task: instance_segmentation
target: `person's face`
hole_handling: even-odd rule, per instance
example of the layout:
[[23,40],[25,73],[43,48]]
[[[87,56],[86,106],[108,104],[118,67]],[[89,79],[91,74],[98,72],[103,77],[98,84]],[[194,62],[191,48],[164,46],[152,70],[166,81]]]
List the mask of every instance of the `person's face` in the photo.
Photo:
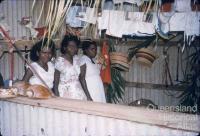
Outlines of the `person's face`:
[[66,48],[66,53],[72,56],[76,55],[78,51],[78,47],[76,43],[77,42],[71,41],[69,41],[68,46]]
[[46,63],[51,60],[52,56],[52,53],[50,48],[43,48],[39,53],[39,60],[40,60],[45,63]]
[[91,44],[89,48],[87,49],[86,53],[90,58],[94,58],[95,57],[97,53],[97,49],[96,45],[92,44]]

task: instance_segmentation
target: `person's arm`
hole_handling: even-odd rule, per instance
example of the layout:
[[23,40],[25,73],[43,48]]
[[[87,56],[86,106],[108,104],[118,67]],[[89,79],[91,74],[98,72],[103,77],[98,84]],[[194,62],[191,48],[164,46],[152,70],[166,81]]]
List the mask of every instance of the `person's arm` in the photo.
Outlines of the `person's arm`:
[[54,78],[54,85],[53,89],[54,87],[54,92],[56,96],[59,96],[58,86],[59,84],[60,76],[60,72],[59,71],[55,69]]
[[29,82],[29,79],[33,76],[33,72],[28,68],[22,80],[26,82]]
[[80,82],[85,93],[87,97],[87,100],[92,101],[93,101],[88,90],[87,85],[85,78],[86,72],[86,64],[85,64],[81,66],[80,69],[81,71],[79,77]]
[[[22,80],[22,81],[27,82],[29,82],[30,79],[33,75],[33,73],[30,68],[28,68]],[[45,86],[49,91],[50,92],[53,97],[54,95],[51,89]]]

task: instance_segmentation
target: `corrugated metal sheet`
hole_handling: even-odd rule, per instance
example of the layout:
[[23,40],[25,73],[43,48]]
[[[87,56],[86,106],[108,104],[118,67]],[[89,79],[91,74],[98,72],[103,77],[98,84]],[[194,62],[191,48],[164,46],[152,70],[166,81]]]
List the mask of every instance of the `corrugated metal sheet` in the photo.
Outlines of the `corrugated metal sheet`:
[[[41,10],[42,6],[43,0],[36,0],[35,7],[32,14],[31,11],[32,5],[34,0],[5,0],[0,3],[0,14],[4,16],[5,18],[5,22],[9,27],[9,32],[10,36],[16,40],[19,39],[29,39],[30,35],[30,32],[24,26],[20,25],[19,21],[24,17],[28,17],[31,16],[33,24],[35,24],[37,20]],[[14,79],[21,79],[24,73],[24,64],[15,52],[14,63]],[[10,73],[9,69],[10,69],[9,59],[9,55],[7,54],[6,54],[1,58],[0,63],[0,71],[4,77],[4,79],[9,79],[9,75]],[[41,19],[37,27],[40,27],[44,25],[45,21],[45,16],[43,11],[43,13]],[[0,42],[0,46],[2,46],[3,43]]]
[[[135,82],[147,83],[160,84],[164,84],[163,79],[163,74],[164,72],[163,67],[164,61],[164,57],[162,54],[162,46],[159,46],[156,52],[159,53],[159,57],[152,66],[151,68],[144,67],[140,65],[138,65],[136,61],[134,61],[129,71],[130,72],[122,73],[126,81]],[[123,100],[119,103],[123,104],[127,104],[141,98],[145,99],[149,99],[153,101],[155,104],[160,105],[177,105],[179,101],[180,100],[174,96],[178,96],[179,92],[172,90],[160,90],[150,89],[140,88],[130,87],[126,87],[125,94]],[[175,81],[176,79],[176,65],[177,47],[173,46],[169,49],[170,62],[169,60],[169,66],[174,84],[179,83]],[[22,78],[24,74],[24,65],[23,61],[19,58],[17,54],[15,54],[14,67],[14,79],[22,79]],[[5,54],[0,61],[0,71],[4,77],[4,79],[9,79],[9,58],[8,54]],[[123,52],[125,52],[128,50],[129,46],[124,46],[122,47],[118,47],[117,49]],[[179,67],[179,80],[183,80],[183,74],[181,71],[181,67]],[[183,54],[182,58],[185,59],[185,55]],[[185,64],[183,64],[184,68]]]
[[20,104],[9,102],[4,101],[0,101],[0,131],[3,136],[126,136],[138,136],[155,135],[172,136],[176,135],[177,136],[190,136],[196,135],[196,133],[166,128],[150,125],[144,124],[112,118],[91,115],[74,112],[57,110],[53,109],[34,106]]
[[[164,61],[163,48],[167,48],[163,46],[158,46],[156,50],[154,50],[158,53],[159,57],[154,63],[151,68],[145,67],[141,65],[138,64],[135,59],[131,65],[129,72],[125,72],[121,74],[124,76],[125,81],[144,83],[161,84],[165,84],[164,69]],[[126,87],[124,98],[122,102],[120,103],[127,104],[141,98],[145,99],[149,99],[153,101],[155,104],[160,105],[177,105],[179,101],[178,97],[177,99],[176,97],[181,93],[173,90],[162,90],[150,89],[140,88],[130,87]],[[171,74],[174,85],[175,84],[180,83],[175,81],[176,80],[177,56],[177,46],[171,46],[168,51],[169,57],[169,67]],[[179,80],[183,80],[183,75],[182,68],[185,69],[185,63],[186,53],[184,52],[180,58],[179,63],[182,62],[182,66],[181,68],[181,64],[179,64]],[[120,46],[116,46],[117,51],[123,52],[126,53],[131,46],[122,46],[118,45]],[[169,80],[167,84],[170,84]]]
[[[14,80],[18,79],[22,79],[22,78],[24,74],[24,63],[20,57],[19,57],[17,53],[14,53]],[[10,64],[11,66],[9,55],[7,52],[6,54],[4,54],[0,61],[0,71],[4,78],[4,80],[5,80],[9,79],[10,75]]]
[[[36,4],[32,15],[31,10],[31,8],[34,0],[5,0],[1,2],[0,7],[0,13],[5,17],[5,21],[9,27],[10,33],[11,36],[16,39],[22,39],[22,37],[26,37],[28,39],[30,35],[29,31],[23,26],[19,24],[21,23],[17,22],[20,21],[22,17],[29,17],[31,16],[33,24],[35,24],[41,11],[42,5],[43,0],[36,0]],[[38,26],[35,27],[43,26],[43,25],[45,21],[45,16],[43,13],[42,16]]]
[[[6,17],[6,21],[10,27],[10,31],[11,35],[17,39],[21,39],[24,36],[28,38],[30,34],[24,27],[20,25],[17,21],[26,16],[31,16],[31,7],[34,0],[4,0],[0,5],[0,12]],[[156,84],[160,84],[164,83],[163,76],[163,67],[164,59],[163,61],[164,56],[162,54],[163,47],[157,47],[157,53],[159,53],[159,59],[155,62],[151,68],[146,68],[139,65],[135,62],[131,65],[131,68],[129,72],[123,74],[126,80],[132,82],[151,83]],[[152,100],[155,104],[160,105],[175,105],[178,103],[178,99],[170,95],[178,93],[175,91],[158,90],[152,89],[138,88],[130,87],[126,87],[126,89],[123,101],[120,103],[126,104],[138,99],[143,98]],[[171,73],[173,81],[176,79],[176,69],[177,49],[174,45],[169,49],[169,53],[170,59],[169,66]],[[14,79],[21,79],[24,73],[24,64],[20,58],[15,54],[14,65]],[[5,80],[9,78],[9,68],[10,70],[9,62],[9,58],[7,54],[0,60],[0,71],[3,75]],[[39,15],[42,4],[42,0],[37,0],[35,8],[33,15],[33,22],[35,23],[37,18]],[[130,46],[117,46],[117,50],[124,52],[126,52]],[[40,25],[44,24],[45,20],[43,13],[39,26]],[[184,77],[180,69],[179,72],[179,78],[181,79]]]

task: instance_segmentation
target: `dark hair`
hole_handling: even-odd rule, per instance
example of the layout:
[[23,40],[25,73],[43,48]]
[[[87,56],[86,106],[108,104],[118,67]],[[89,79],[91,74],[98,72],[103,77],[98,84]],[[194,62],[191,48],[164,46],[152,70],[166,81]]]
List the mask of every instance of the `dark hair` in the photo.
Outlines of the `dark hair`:
[[51,40],[48,41],[48,38],[45,38],[41,40],[35,44],[34,45],[31,50],[30,55],[30,59],[33,61],[38,61],[39,59],[39,55],[38,57],[37,51],[39,53],[42,49],[47,47],[51,49],[52,55],[53,56],[55,56],[55,43]]
[[71,41],[74,41],[77,45],[78,47],[80,43],[80,42],[79,38],[77,36],[71,35],[65,35],[61,43],[61,47],[60,50],[62,54],[65,54],[66,53],[65,48],[69,45],[67,44]]
[[93,45],[97,46],[95,41],[93,41],[90,39],[85,39],[82,43],[82,48],[84,55],[85,53],[85,51],[92,45]]

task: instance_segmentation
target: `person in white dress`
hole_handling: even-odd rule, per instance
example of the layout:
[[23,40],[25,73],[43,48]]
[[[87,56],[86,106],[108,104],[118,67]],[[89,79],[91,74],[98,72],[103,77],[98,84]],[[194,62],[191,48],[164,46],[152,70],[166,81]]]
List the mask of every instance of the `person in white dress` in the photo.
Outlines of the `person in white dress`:
[[[24,76],[22,80],[26,82],[28,82],[32,85],[41,85],[49,89],[53,89],[54,75],[55,70],[54,65],[51,61],[50,61],[55,54],[55,45],[53,41],[49,40],[49,43],[47,38],[41,40],[32,47],[30,54],[30,58],[33,62],[31,63],[31,67],[28,67]],[[43,78],[41,79],[43,80],[42,82],[40,78]],[[39,78],[38,75],[41,77]],[[50,44],[47,44],[48,43]]]
[[61,56],[56,59],[55,66],[55,91],[58,96],[66,98],[74,99],[85,100],[87,99],[83,89],[79,81],[80,67],[79,61],[77,57],[76,56],[78,50],[78,46],[80,42],[78,38],[76,36],[68,35],[69,36],[65,36],[61,44],[61,50],[62,56]]
[[97,47],[95,42],[90,40],[85,40],[87,41],[83,41],[82,45],[83,53],[84,54],[80,59],[81,69],[80,80],[84,90],[87,90],[89,93],[89,99],[90,97],[92,101],[96,102],[100,102],[104,103],[106,102],[104,88],[102,80],[100,76],[100,66],[94,59],[97,53]]

